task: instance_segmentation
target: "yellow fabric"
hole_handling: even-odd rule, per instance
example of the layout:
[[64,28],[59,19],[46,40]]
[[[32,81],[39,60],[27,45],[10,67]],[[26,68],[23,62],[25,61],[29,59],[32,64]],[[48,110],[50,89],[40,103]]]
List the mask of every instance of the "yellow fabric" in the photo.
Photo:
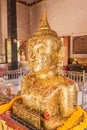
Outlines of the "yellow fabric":
[[69,119],[65,122],[64,123],[61,127],[57,128],[57,130],[84,130],[84,128],[87,128],[87,114],[79,105],[77,109],[74,113],[73,113]]
[[13,104],[15,101],[16,100],[21,98],[21,96],[17,96],[15,97],[8,103],[0,106],[0,114],[1,114],[10,109],[12,109],[10,108],[14,105]]

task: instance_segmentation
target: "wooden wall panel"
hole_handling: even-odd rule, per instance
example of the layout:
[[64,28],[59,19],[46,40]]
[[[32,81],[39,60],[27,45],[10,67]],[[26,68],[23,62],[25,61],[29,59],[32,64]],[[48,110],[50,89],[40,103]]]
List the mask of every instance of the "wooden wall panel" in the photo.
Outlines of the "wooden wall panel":
[[81,36],[73,37],[73,53],[76,54],[87,54],[87,35],[83,36]]

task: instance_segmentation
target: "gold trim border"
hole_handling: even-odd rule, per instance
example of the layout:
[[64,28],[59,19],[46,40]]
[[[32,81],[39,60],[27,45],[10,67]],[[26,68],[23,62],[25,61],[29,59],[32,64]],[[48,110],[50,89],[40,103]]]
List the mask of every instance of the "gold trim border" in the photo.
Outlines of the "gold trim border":
[[17,2],[15,3],[20,4],[24,6],[26,6],[30,8],[34,6],[38,5],[44,2],[47,2],[49,0],[43,0],[41,1],[36,3],[32,5],[26,5],[17,1]]

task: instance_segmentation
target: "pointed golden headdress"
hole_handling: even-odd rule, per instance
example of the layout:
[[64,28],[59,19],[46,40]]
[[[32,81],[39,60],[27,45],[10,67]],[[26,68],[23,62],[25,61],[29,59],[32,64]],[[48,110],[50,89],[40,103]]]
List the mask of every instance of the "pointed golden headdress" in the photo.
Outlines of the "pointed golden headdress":
[[45,10],[43,10],[43,14],[42,18],[40,22],[40,28],[38,29],[50,29],[50,27],[47,19],[47,15]]
[[[40,36],[48,36],[49,34],[51,39],[51,37],[55,37],[58,38],[57,33],[55,31],[51,30],[50,26],[48,22],[47,15],[45,10],[43,10],[43,14],[41,20],[40,19],[40,24],[38,29],[33,35],[33,37],[39,37],[40,40]],[[43,37],[45,38],[47,37]]]

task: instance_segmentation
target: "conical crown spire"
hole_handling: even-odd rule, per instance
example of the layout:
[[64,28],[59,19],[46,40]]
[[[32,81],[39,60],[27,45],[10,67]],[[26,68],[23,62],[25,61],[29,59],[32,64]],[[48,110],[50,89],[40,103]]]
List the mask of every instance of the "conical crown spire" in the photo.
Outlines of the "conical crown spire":
[[45,10],[43,10],[43,15],[41,20],[40,21],[40,25],[39,29],[50,29],[50,27],[47,19],[47,15]]

